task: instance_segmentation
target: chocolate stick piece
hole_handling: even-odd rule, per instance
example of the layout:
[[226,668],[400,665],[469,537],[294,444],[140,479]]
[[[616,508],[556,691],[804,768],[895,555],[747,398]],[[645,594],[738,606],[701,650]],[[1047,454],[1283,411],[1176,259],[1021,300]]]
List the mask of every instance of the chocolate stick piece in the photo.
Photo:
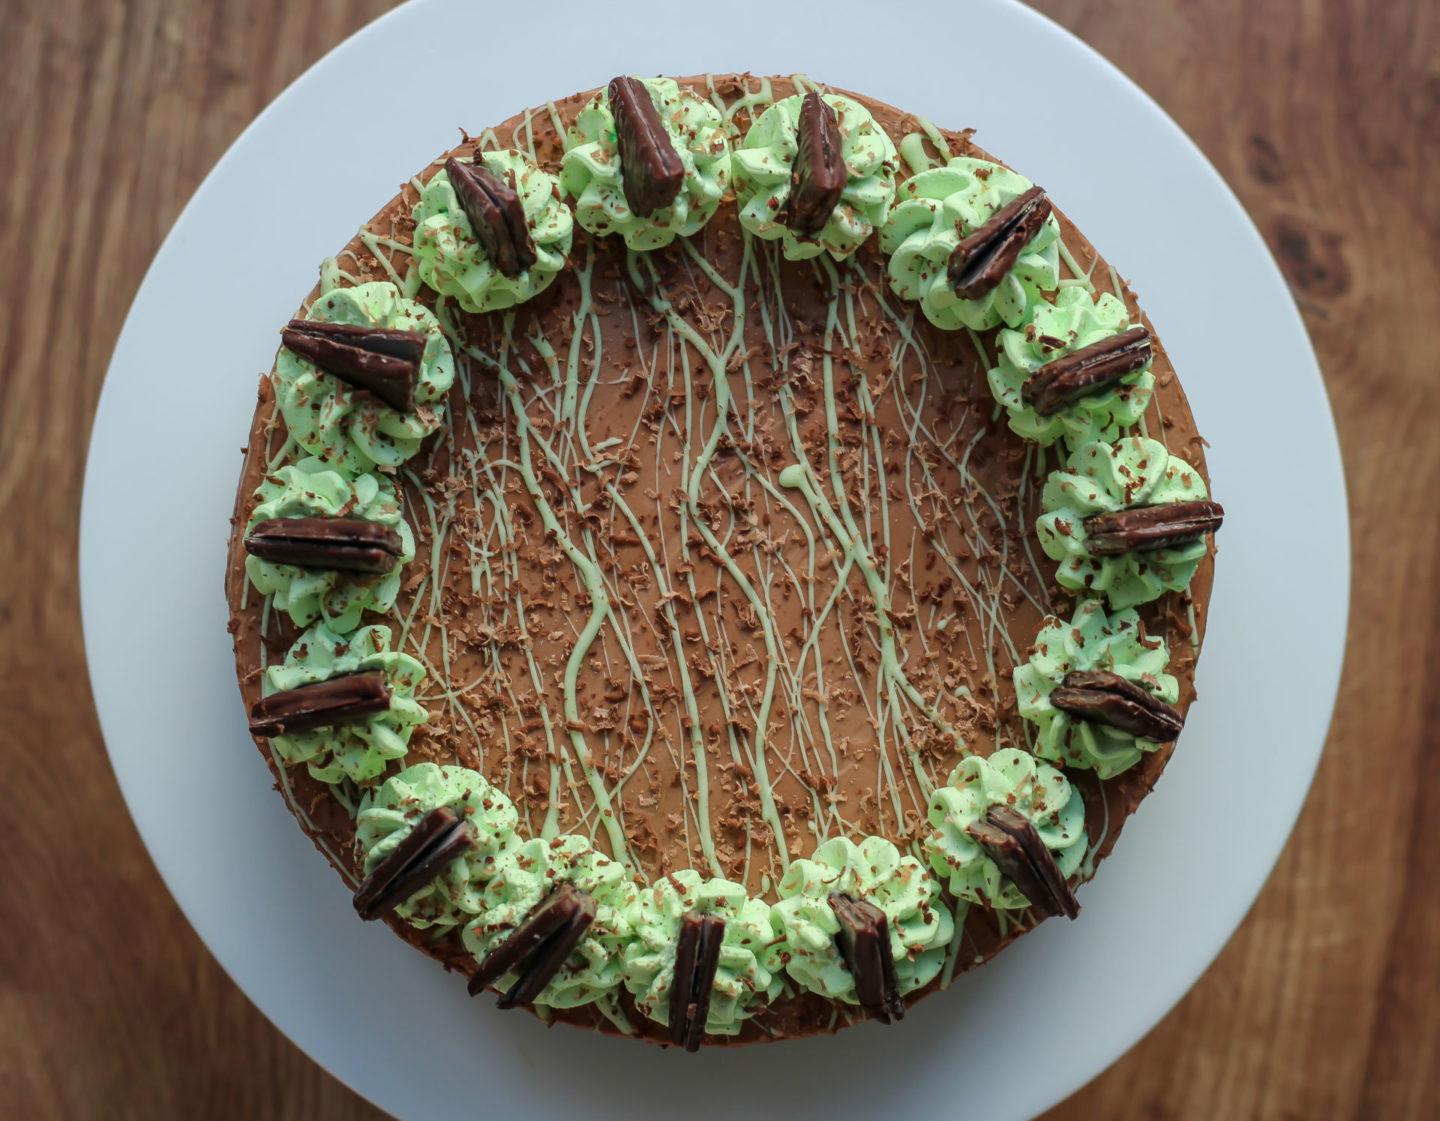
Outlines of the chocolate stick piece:
[[1159,743],[1169,742],[1178,736],[1183,727],[1183,717],[1176,709],[1140,686],[1110,671],[1069,671],[1050,695],[1050,702],[1056,708],[1081,718],[1105,724],[1139,737]]
[[683,916],[679,930],[670,998],[669,1035],[671,1043],[684,1046],[687,1052],[697,1051],[703,1041],[724,932],[725,924],[719,917],[690,911]]
[[903,1018],[905,1009],[900,996],[888,929],[888,920],[883,911],[871,903],[834,892],[829,897],[829,903],[840,924],[837,945],[855,980],[857,1001],[870,1016],[886,1024]]
[[360,719],[389,709],[391,700],[391,688],[383,670],[362,673],[344,674],[269,695],[256,703],[251,709],[249,726],[252,736],[275,737]]
[[618,75],[607,86],[607,99],[614,118],[624,194],[631,211],[638,217],[649,217],[656,210],[668,206],[678,195],[683,184],[685,169],[646,87],[636,78]]
[[368,921],[383,917],[440,874],[450,863],[474,845],[474,832],[469,823],[461,820],[452,808],[441,806],[430,812],[416,824],[389,855],[366,876],[355,893],[353,903],[361,918]]
[[267,519],[255,525],[243,539],[246,552],[262,560],[306,568],[375,573],[389,572],[403,553],[403,542],[397,531],[374,522],[353,518],[307,517]]
[[[503,977],[529,963],[510,990],[501,999],[502,1008],[524,1002],[531,987],[538,993],[558,969],[593,920],[596,908],[592,897],[567,881],[559,885],[543,899],[501,944],[492,949],[468,981],[468,992],[473,996],[499,981]],[[560,946],[568,945],[563,955],[553,960],[544,951],[557,939]]]
[[692,1005],[691,992],[701,942],[701,924],[698,916],[690,911],[682,919],[677,940],[675,961],[673,969],[668,1025],[670,1042],[677,1046],[685,1043]]
[[497,1007],[504,1009],[533,1002],[570,956],[595,917],[595,903],[589,895],[583,895],[582,907],[535,953],[513,985],[497,1002]]
[[1111,387],[1130,374],[1143,369],[1152,357],[1152,340],[1147,327],[1133,327],[1046,363],[1033,372],[1021,386],[1021,400],[1042,416],[1052,415],[1068,404]]
[[797,133],[797,153],[792,167],[790,196],[781,219],[791,230],[800,236],[813,236],[823,229],[840,200],[847,181],[846,167],[841,156],[841,139],[836,111],[813,90],[803,98]]
[[503,275],[513,278],[528,269],[539,259],[525,216],[523,204],[515,189],[478,160],[467,163],[451,157],[444,163],[447,175],[475,235],[484,247],[489,258]]
[[[1013,807],[1002,804],[990,806],[985,819],[991,825],[999,828],[1018,843],[1021,852],[1038,879],[1045,898],[1047,913],[1062,914],[1072,919],[1078,916],[1080,908],[1052,853],[1044,843],[1033,823]],[[1033,903],[1035,899],[1026,893]]]
[[1015,265],[1027,244],[1038,232],[1053,209],[1043,189],[1033,186],[1022,194],[993,213],[987,221],[959,241],[948,261],[948,277],[957,295],[964,299],[977,299],[995,289]]
[[1161,505],[1132,507],[1088,516],[1082,522],[1086,537],[1085,548],[1093,556],[1112,556],[1132,552],[1153,551],[1190,543],[1218,530],[1223,522],[1224,511],[1220,504],[1205,499]]
[[298,319],[290,321],[282,331],[282,342],[285,347],[314,363],[318,368],[357,388],[370,392],[386,404],[402,412],[412,411],[414,404],[413,397],[427,337],[423,332],[401,331]]
[[707,915],[702,917],[701,943],[691,990],[692,999],[685,1049],[689,1052],[698,1051],[704,1038],[723,938],[725,925],[723,920],[713,915]]

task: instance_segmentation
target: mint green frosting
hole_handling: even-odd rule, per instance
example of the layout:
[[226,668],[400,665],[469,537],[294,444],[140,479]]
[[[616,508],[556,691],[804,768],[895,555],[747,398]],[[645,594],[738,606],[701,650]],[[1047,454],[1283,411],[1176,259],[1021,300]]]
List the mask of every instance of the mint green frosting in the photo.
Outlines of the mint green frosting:
[[1013,883],[1003,877],[994,860],[965,831],[994,805],[1007,805],[1031,821],[1044,844],[1055,855],[1061,874],[1068,879],[1077,872],[1087,848],[1084,805],[1063,773],[1016,748],[1004,748],[987,757],[969,756],[954,769],[946,784],[931,794],[927,817],[934,830],[925,842],[932,868],[948,881],[949,891],[958,898],[994,908],[1019,909],[1032,904]]
[[386,612],[393,607],[400,586],[402,566],[415,557],[413,533],[403,517],[393,483],[384,476],[366,472],[350,480],[319,458],[307,457],[267,475],[254,493],[259,501],[252,514],[248,528],[271,518],[356,517],[396,529],[403,543],[403,554],[388,573],[372,574],[334,570],[315,570],[266,561],[252,555],[246,558],[246,572],[259,593],[273,595],[273,607],[286,613],[300,627],[322,618],[333,632],[344,634],[359,626],[364,611]]
[[940,886],[915,857],[902,856],[894,844],[882,837],[868,836],[859,845],[845,838],[834,838],[821,845],[809,859],[794,860],[778,887],[779,901],[771,908],[785,935],[786,970],[805,989],[836,1000],[856,1003],[854,980],[834,941],[840,927],[828,900],[831,893],[846,894],[878,906],[887,917],[899,988],[903,994],[924,986],[940,972],[954,929],[952,916],[939,897]]
[[1042,417],[1022,401],[1021,388],[1032,372],[1051,361],[1132,327],[1124,302],[1107,292],[1095,300],[1083,287],[1075,286],[1061,290],[1052,304],[1041,300],[1033,309],[1023,330],[1003,330],[998,333],[999,363],[988,372],[992,392],[1009,413],[1009,426],[1021,436],[1049,446],[1062,436],[1070,447],[1092,440],[1112,441],[1140,420],[1150,402],[1154,381],[1149,364],[1110,387]]
[[596,235],[619,233],[631,250],[652,250],[669,244],[678,236],[690,236],[699,231],[714,214],[729,184],[731,159],[724,117],[718,108],[667,78],[640,79],[650,94],[686,171],[681,191],[670,206],[659,208],[646,218],[634,215],[625,199],[613,117],[604,90],[585,104],[567,133],[560,180],[566,194],[575,199],[575,218],[584,229]]
[[329,461],[334,467],[358,474],[377,466],[396,467],[415,454],[423,440],[443,424],[443,400],[453,381],[454,365],[451,350],[434,315],[422,305],[405,297],[390,282],[371,282],[352,287],[333,288],[315,300],[307,317],[318,321],[422,332],[428,335],[415,394],[416,410],[404,414],[336,377],[318,370],[311,362],[282,347],[275,366],[277,400],[289,433],[305,450]]
[[473,826],[474,846],[396,908],[398,914],[415,927],[448,929],[468,922],[481,912],[483,887],[496,870],[499,857],[515,842],[516,811],[510,800],[475,770],[424,762],[401,771],[364,796],[357,811],[356,846],[366,875],[384,861],[429,813],[446,806]]
[[516,277],[508,277],[493,264],[474,232],[444,168],[436,172],[424,187],[412,214],[416,224],[412,248],[421,279],[431,288],[455,299],[464,310],[474,313],[506,308],[522,303],[547,288],[564,266],[573,240],[573,218],[558,189],[556,177],[541,168],[527,155],[515,150],[483,151],[479,157],[484,166],[517,189],[537,254],[536,262]]
[[[564,834],[549,841],[537,838],[508,849],[499,859],[497,871],[484,890],[481,913],[464,928],[463,941],[478,962],[505,939],[555,886],[566,880],[595,898],[597,915],[571,955],[534,1002],[537,1007],[571,1008],[609,996],[622,982],[624,974],[624,948],[632,933],[627,917],[633,910],[637,888],[623,866],[593,848],[586,838]],[[503,992],[514,980],[509,975],[496,985]]]
[[951,158],[944,166],[922,171],[899,185],[898,199],[881,231],[881,249],[892,256],[888,267],[891,288],[904,299],[918,300],[927,319],[942,329],[970,328],[981,331],[1004,323],[1014,328],[1025,321],[1027,309],[1040,299],[1040,293],[1058,287],[1060,227],[1052,213],[1021,254],[1014,268],[995,289],[976,300],[959,299],[948,278],[948,259],[960,240],[982,225],[996,211],[1028,190],[1034,184],[1016,173],[992,162],[962,156]]
[[847,183],[840,200],[823,229],[814,237],[799,237],[785,226],[780,217],[790,199],[792,167],[797,153],[799,120],[803,96],[797,94],[773,104],[752,124],[741,147],[732,153],[733,176],[740,222],[748,231],[765,240],[783,239],[783,255],[790,260],[808,259],[827,251],[838,260],[848,256],[885,222],[896,194],[895,176],[897,155],[894,143],[865,107],[850,98],[828,94],[822,98],[835,110],[841,139],[841,154],[847,170]]
[[625,983],[641,1012],[657,1022],[668,1023],[679,926],[686,911],[715,915],[726,922],[706,1026],[708,1034],[731,1035],[738,1033],[744,1021],[785,989],[778,931],[773,924],[770,904],[748,896],[744,887],[720,878],[703,879],[697,871],[686,869],[661,878],[655,884],[640,889],[628,917],[634,936],[625,948]]
[[1107,614],[1101,599],[1081,599],[1069,624],[1051,616],[1039,632],[1028,662],[1015,668],[1013,678],[1020,715],[1038,726],[1035,754],[1070,767],[1093,769],[1100,779],[1110,779],[1137,763],[1145,752],[1154,750],[1160,745],[1106,725],[1077,718],[1052,706],[1048,697],[1071,670],[1109,670],[1143,687],[1167,703],[1175,704],[1180,693],[1176,678],[1164,672],[1169,662],[1169,647],[1160,637],[1144,637],[1138,615],[1133,608]]
[[1057,579],[1062,586],[1105,596],[1112,608],[1123,608],[1155,600],[1166,590],[1184,590],[1207,551],[1205,539],[1171,548],[1101,557],[1089,555],[1083,521],[1087,516],[1137,506],[1160,505],[1208,498],[1208,490],[1198,471],[1181,458],[1169,454],[1162,443],[1136,435],[1111,443],[1093,442],[1080,445],[1069,455],[1067,470],[1050,473],[1042,493],[1042,514],[1036,521],[1036,533],[1046,554],[1058,562]]
[[315,780],[333,784],[347,778],[362,786],[370,785],[382,773],[388,761],[404,757],[413,728],[427,719],[426,710],[412,697],[416,687],[426,674],[422,664],[411,655],[389,650],[391,634],[387,626],[366,626],[345,637],[319,622],[299,636],[287,654],[283,665],[269,667],[264,674],[264,694],[268,695],[343,674],[383,669],[393,691],[390,709],[363,719],[275,737],[270,741],[278,754],[290,764],[306,764]]

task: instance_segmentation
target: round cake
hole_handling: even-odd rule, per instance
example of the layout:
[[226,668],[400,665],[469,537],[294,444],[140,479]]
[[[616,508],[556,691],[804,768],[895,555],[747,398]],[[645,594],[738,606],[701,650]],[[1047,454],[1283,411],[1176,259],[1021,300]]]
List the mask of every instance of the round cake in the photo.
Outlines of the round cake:
[[263,379],[239,488],[226,580],[239,683],[253,735],[300,826],[355,891],[355,907],[509,1006],[553,1020],[685,1048],[801,1037],[872,1018],[887,1023],[1051,916],[1076,917],[1077,895],[1165,766],[1192,697],[1221,508],[1209,498],[1202,446],[1173,367],[1131,291],[1041,189],[955,131],[810,79],[745,75],[615,80],[484,129],[418,172],[320,271]]

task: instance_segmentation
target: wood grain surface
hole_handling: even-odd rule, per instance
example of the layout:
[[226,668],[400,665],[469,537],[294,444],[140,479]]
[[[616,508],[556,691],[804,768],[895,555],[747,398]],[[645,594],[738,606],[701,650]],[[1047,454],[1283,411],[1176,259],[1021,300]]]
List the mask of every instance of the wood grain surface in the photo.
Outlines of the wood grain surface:
[[[1148,90],[1195,139],[1240,195],[1289,278],[1325,370],[1348,473],[1355,577],[1345,675],[1329,744],[1298,829],[1251,915],[1197,988],[1129,1055],[1049,1115],[1047,1121],[1416,1119],[1440,1118],[1440,341],[1440,5],[1433,0],[1044,0],[1037,6],[1097,47]],[[317,57],[390,5],[381,0],[207,2],[203,0],[6,0],[0,46],[0,161],[4,165],[0,295],[0,742],[5,780],[0,936],[0,1117],[22,1119],[356,1119],[382,1116],[314,1066],[265,1021],[221,972],[169,899],[132,827],[109,767],[88,695],[76,587],[77,521],[85,448],[107,361],[128,305],[159,242],[195,186],[247,122]],[[1280,675],[1276,704],[1305,704],[1305,686]],[[1290,564],[1329,542],[1296,541]]]

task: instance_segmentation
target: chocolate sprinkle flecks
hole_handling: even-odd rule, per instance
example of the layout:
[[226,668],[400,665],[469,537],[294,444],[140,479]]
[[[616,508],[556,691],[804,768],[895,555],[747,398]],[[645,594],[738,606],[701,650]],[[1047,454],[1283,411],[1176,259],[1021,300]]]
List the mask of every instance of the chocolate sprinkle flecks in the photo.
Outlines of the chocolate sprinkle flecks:
[[565,881],[550,892],[506,939],[486,956],[468,982],[468,991],[473,997],[517,969],[517,979],[498,1001],[498,1007],[505,1008],[533,1002],[564,963],[595,918],[596,904],[593,897]]
[[1092,515],[1083,519],[1086,550],[1093,556],[1113,556],[1135,551],[1152,551],[1190,543],[1218,530],[1223,522],[1224,511],[1220,504],[1205,499],[1153,506],[1140,506]]
[[489,258],[503,275],[513,278],[530,268],[539,259],[525,216],[523,204],[516,190],[477,159],[467,163],[452,157],[445,162],[445,171],[475,235],[484,247]]
[[1046,915],[1064,915],[1072,920],[1079,915],[1080,906],[1051,853],[1031,821],[1011,806],[998,804],[990,807],[984,819],[973,822],[966,828],[967,834],[984,848],[1003,874],[1020,890],[1032,907]]
[[404,837],[393,851],[364,879],[355,893],[353,901],[355,909],[362,919],[369,921],[383,917],[446,869],[454,860],[472,847],[475,839],[473,827],[460,819],[453,809],[441,806],[431,811]]
[[977,299],[993,291],[1016,264],[1025,246],[1040,230],[1053,208],[1042,188],[1033,186],[1021,195],[993,213],[989,219],[960,241],[949,257],[948,278],[957,295],[963,299]]
[[1046,363],[1031,374],[1021,386],[1021,399],[1041,416],[1052,415],[1068,404],[1112,386],[1126,376],[1143,368],[1152,358],[1152,342],[1148,328],[1138,326],[1116,334]]
[[647,88],[637,78],[620,76],[609,81],[606,95],[614,119],[620,160],[623,191],[629,208],[637,217],[648,217],[656,210],[669,205],[680,193],[685,174],[684,165],[674,147]]
[[682,917],[678,938],[670,998],[669,1037],[672,1044],[681,1045],[689,1052],[697,1051],[703,1040],[725,927],[724,921],[716,916],[690,911]]
[[1183,728],[1183,718],[1177,710],[1140,686],[1110,671],[1071,671],[1064,677],[1060,686],[1050,693],[1050,702],[1054,707],[1075,716],[1117,728],[1137,737],[1160,743],[1173,741]]
[[250,713],[250,733],[257,736],[273,737],[356,720],[388,710],[391,700],[391,688],[383,670],[344,674],[269,695],[256,703]]
[[262,560],[312,569],[329,569],[368,573],[389,572],[403,553],[402,538],[394,529],[366,520],[347,518],[308,517],[268,519],[257,524],[243,539],[246,552]]
[[898,985],[886,914],[873,904],[838,893],[829,895],[829,903],[841,927],[836,939],[837,945],[854,979],[858,1003],[873,1018],[886,1024],[903,1019],[905,1007],[898,991]]
[[284,347],[314,363],[317,367],[355,387],[370,392],[386,404],[404,413],[414,408],[414,392],[427,339],[425,332],[393,330],[299,319],[294,319],[281,331]]
[[839,202],[847,180],[847,171],[841,155],[841,139],[836,111],[813,90],[803,98],[798,126],[797,151],[792,167],[790,196],[782,220],[795,234],[812,237],[822,230]]

